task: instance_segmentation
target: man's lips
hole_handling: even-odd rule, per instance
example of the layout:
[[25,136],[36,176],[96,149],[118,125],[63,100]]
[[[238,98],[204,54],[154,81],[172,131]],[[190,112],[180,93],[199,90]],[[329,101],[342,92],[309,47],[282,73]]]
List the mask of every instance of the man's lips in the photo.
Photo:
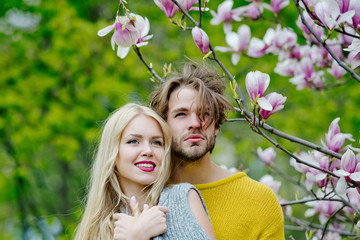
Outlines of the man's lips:
[[194,134],[192,135],[191,135],[185,139],[185,141],[193,143],[196,143],[201,141],[205,139],[200,135]]
[[138,161],[140,162],[136,162],[134,165],[141,170],[145,172],[151,172],[155,170],[156,164],[154,162],[150,161]]

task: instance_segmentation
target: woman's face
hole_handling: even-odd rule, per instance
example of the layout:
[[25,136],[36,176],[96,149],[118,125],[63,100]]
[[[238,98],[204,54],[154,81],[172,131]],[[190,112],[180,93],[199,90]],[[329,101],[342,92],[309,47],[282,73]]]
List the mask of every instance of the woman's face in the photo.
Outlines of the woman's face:
[[127,125],[122,134],[119,145],[119,151],[118,158],[116,162],[116,167],[119,173],[118,180],[119,178],[120,185],[125,194],[129,193],[132,191],[137,191],[154,182],[158,176],[160,167],[165,153],[163,135],[160,126],[156,120],[150,117],[143,115],[138,115]]

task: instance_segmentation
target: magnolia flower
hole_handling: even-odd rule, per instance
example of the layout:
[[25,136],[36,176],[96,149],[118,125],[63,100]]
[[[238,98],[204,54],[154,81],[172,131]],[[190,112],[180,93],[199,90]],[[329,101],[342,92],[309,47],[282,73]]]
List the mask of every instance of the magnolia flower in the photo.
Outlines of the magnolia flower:
[[207,54],[209,51],[209,40],[208,36],[205,31],[198,27],[194,27],[192,30],[192,36],[196,44],[203,54]]
[[315,13],[321,21],[325,26],[327,28],[331,30],[332,30],[340,25],[338,24],[348,23],[352,23],[352,18],[355,14],[355,10],[348,11],[343,14],[340,13],[340,9],[338,4],[337,4],[335,0],[320,0],[315,4],[314,11]]
[[342,157],[341,160],[341,169],[337,170],[334,171],[335,174],[340,177],[345,178],[345,180],[349,182],[349,181],[353,180],[356,181],[360,181],[360,155],[355,156],[355,155],[352,150],[348,149]]
[[360,39],[358,39],[354,38],[351,44],[351,45],[344,49],[346,51],[350,51],[349,58],[348,56],[349,61],[351,64],[351,68],[355,69],[356,68],[360,66]]
[[281,182],[279,181],[274,180],[274,178],[270,175],[265,175],[258,181],[268,186],[273,190],[275,194],[277,194],[281,185]]
[[282,50],[286,50],[291,49],[296,46],[297,40],[297,36],[295,32],[287,28],[281,29],[281,25],[278,25],[276,29],[273,33],[271,38],[270,45],[266,52],[269,53],[277,54],[278,53]]
[[351,10],[355,11],[355,13],[352,18],[352,24],[354,29],[356,30],[360,30],[360,0],[350,0],[349,6],[349,10]]
[[233,1],[231,0],[227,0],[218,5],[217,12],[217,13],[212,10],[210,12],[213,17],[210,22],[210,24],[214,25],[218,25],[222,22],[224,22],[224,32],[226,33],[230,32],[232,28],[231,23],[231,21],[241,21],[240,15],[244,9],[240,8],[234,9],[232,11]]
[[154,0],[155,4],[165,13],[168,18],[172,18],[174,17],[176,13],[179,9],[173,1],[169,0]]
[[282,9],[289,5],[290,1],[288,0],[271,0],[271,5],[267,4],[264,4],[264,7],[269,10],[275,13],[276,14],[278,14],[280,11]]
[[329,133],[325,134],[326,144],[327,148],[335,152],[341,152],[345,150],[347,149],[341,149],[341,148],[344,144],[346,139],[351,140],[349,141],[354,141],[351,134],[345,134],[340,132],[340,128],[338,124],[340,118],[337,118],[333,120],[329,127],[328,132]]
[[147,19],[135,14],[131,14],[125,18],[124,16],[116,17],[115,23],[102,29],[97,32],[98,36],[102,37],[106,35],[114,29],[115,29],[114,33],[111,38],[111,45],[113,50],[115,50],[115,44],[118,45],[117,54],[120,58],[124,58],[128,53],[132,45],[137,44],[140,46],[147,45],[142,42],[149,39],[153,36],[146,36],[149,31],[149,22]]
[[263,9],[262,5],[255,2],[252,3],[244,7],[243,8],[242,10],[244,11],[243,15],[249,17],[254,20],[259,18],[261,15],[263,11]]
[[276,156],[276,153],[272,147],[270,147],[264,150],[263,151],[261,147],[258,147],[257,152],[260,159],[264,161],[265,166],[270,166],[271,162],[272,163]]
[[268,86],[270,81],[270,78],[268,74],[260,72],[261,71],[257,71],[253,72],[249,72],[246,76],[246,77],[245,81],[247,90],[253,104],[255,105],[256,103],[263,109],[270,111],[272,110],[272,105],[265,99],[264,94],[264,93]]
[[226,47],[215,47],[215,51],[216,50],[223,52],[233,52],[231,59],[232,63],[235,65],[237,65],[240,59],[241,55],[241,53],[245,50],[250,39],[251,34],[250,29],[248,25],[242,25],[238,28],[237,33],[233,32],[227,33],[226,36],[226,41],[230,48]]
[[192,6],[199,1],[197,0],[178,0],[178,2],[181,6],[181,7],[187,11],[192,10]]
[[341,77],[346,74],[346,70],[342,67],[334,60],[332,63],[332,65],[331,69],[327,69],[329,73],[335,77],[335,78],[339,79],[343,78]]
[[325,224],[333,213],[334,213],[343,206],[341,202],[333,201],[328,201],[324,200],[326,201],[317,201],[304,203],[308,206],[313,207],[305,211],[304,215],[306,216],[304,217],[311,217],[315,215],[317,212],[319,215],[319,220],[321,224]]
[[298,65],[298,61],[295,59],[286,59],[285,61],[279,62],[276,65],[274,72],[282,76],[294,76],[295,70],[296,69]]
[[252,38],[249,43],[247,54],[248,56],[256,58],[262,57],[264,55],[271,44],[273,37],[274,39],[275,34],[275,30],[271,28],[269,28],[266,32],[263,38],[263,40],[256,38]]
[[267,119],[273,114],[279,111],[284,108],[284,104],[287,98],[282,95],[275,92],[273,92],[264,97],[272,106],[272,110],[270,111],[263,109],[260,110],[260,114],[263,119]]
[[[305,11],[303,11],[303,15],[305,20],[308,25],[319,38],[321,38],[324,34],[324,28],[314,23],[314,22],[309,14]],[[317,43],[318,42],[317,40],[312,34],[306,26],[302,23],[301,18],[300,16],[299,16],[296,22],[297,26],[301,29],[305,38],[312,41]]]

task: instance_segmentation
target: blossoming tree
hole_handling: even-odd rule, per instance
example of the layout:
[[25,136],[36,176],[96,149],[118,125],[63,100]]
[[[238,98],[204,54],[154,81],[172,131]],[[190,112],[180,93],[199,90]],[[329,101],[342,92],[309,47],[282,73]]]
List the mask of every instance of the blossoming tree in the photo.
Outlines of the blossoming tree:
[[[218,3],[210,4],[208,0],[154,0],[160,11],[180,30],[189,31],[194,41],[194,46],[198,47],[203,55],[203,60],[217,63],[228,78],[239,118],[227,120],[231,122],[246,121],[252,131],[266,139],[272,145],[289,156],[289,164],[302,176],[298,180],[279,169],[275,161],[276,153],[272,146],[264,150],[257,148],[257,155],[273,175],[266,175],[259,180],[270,186],[277,195],[283,180],[293,183],[296,187],[302,189],[302,194],[296,192],[295,199],[286,199],[278,196],[286,218],[286,228],[305,231],[306,239],[339,239],[343,238],[356,239],[360,238],[360,149],[348,143],[356,141],[351,134],[340,132],[339,117],[335,118],[330,125],[322,146],[283,132],[265,123],[274,114],[286,107],[286,100],[291,97],[275,92],[264,94],[271,83],[269,74],[255,69],[246,74],[245,85],[249,98],[245,97],[238,81],[217,54],[231,58],[231,64],[238,66],[243,56],[254,58],[261,58],[269,55],[276,56],[277,63],[274,72],[283,77],[288,77],[290,83],[298,89],[323,90],[346,84],[350,81],[360,82],[358,71],[360,64],[360,0],[273,0],[266,2],[262,0],[248,0],[235,8],[233,0],[228,0]],[[149,35],[151,16],[143,17],[131,12],[127,7],[125,0],[120,0],[114,24],[99,30],[98,35],[102,37],[114,30],[111,40],[112,50],[117,45],[117,56],[123,60],[132,48],[150,72],[154,82],[163,82],[171,69],[167,64],[164,68],[164,79],[158,75],[151,64],[144,58],[151,60],[151,56],[143,56],[139,48],[148,45],[153,35]],[[228,46],[211,46],[211,36],[203,29],[204,19],[210,19],[209,24],[214,25],[223,24],[224,40]],[[251,37],[251,26],[243,23],[246,19],[254,22],[265,21],[272,21],[274,26],[267,29],[262,38]],[[289,5],[295,6],[298,12],[297,23],[280,22],[280,17]],[[306,147],[307,151],[291,152],[288,148],[276,142],[274,136],[287,140],[292,143]],[[306,211],[302,216],[294,215],[291,205],[305,205]],[[236,22],[241,24],[237,29],[233,29]],[[295,24],[300,34],[294,28]],[[274,175],[280,180],[275,180]]]

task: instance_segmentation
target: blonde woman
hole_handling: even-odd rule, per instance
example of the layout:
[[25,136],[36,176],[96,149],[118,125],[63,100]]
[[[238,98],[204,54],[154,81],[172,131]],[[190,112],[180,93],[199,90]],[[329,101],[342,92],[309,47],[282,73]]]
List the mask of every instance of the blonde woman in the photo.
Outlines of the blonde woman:
[[171,134],[168,126],[165,121],[149,108],[135,104],[127,104],[117,110],[109,116],[105,123],[92,170],[89,191],[85,211],[76,233],[75,240],[96,239],[106,240],[113,239],[216,239],[202,199],[197,189],[189,184],[179,184],[167,187],[171,169],[170,152]]

